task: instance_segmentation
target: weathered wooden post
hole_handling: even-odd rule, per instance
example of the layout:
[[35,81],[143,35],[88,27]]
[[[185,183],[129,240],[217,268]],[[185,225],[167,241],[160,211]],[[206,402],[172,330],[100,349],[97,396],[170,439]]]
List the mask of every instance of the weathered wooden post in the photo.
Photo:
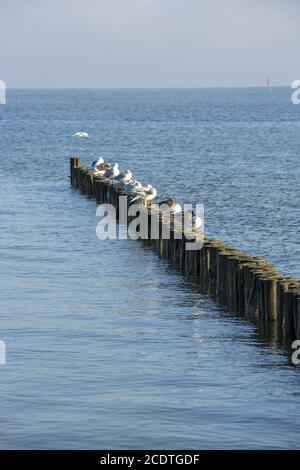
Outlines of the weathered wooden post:
[[289,286],[293,280],[293,278],[283,277],[277,279],[277,297],[276,301],[277,309],[276,318],[277,316],[277,327],[278,333],[282,334],[283,332],[283,311],[284,291],[288,290]]
[[191,275],[192,271],[192,266],[193,250],[191,250],[187,249],[187,243],[191,243],[192,237],[193,237],[193,233],[191,230],[187,230],[185,227],[184,231],[185,241],[186,239],[185,248],[184,267],[183,269],[185,274],[187,275]]
[[102,203],[101,193],[101,189],[102,183],[101,178],[97,177],[95,177],[94,180],[94,193],[96,201],[97,206],[98,205]]
[[70,182],[73,187],[74,185],[74,169],[79,167],[81,166],[80,162],[80,158],[78,157],[72,157],[74,158],[70,158]]
[[210,239],[212,240],[207,241],[204,245],[206,249],[202,250],[204,255],[199,257],[199,264],[202,268],[203,256],[209,261],[209,265],[207,269],[208,269],[209,273],[207,289],[210,296],[215,297],[217,288],[217,272],[218,258],[219,250],[225,248],[224,242],[214,239]]
[[94,196],[94,175],[92,171],[91,170],[87,170],[85,176],[85,193],[87,196],[92,197]]
[[284,336],[289,338],[294,339],[296,335],[294,321],[293,306],[294,308],[294,290],[289,288],[288,290],[284,290],[283,295],[283,320],[282,324],[283,330],[283,334]]
[[300,340],[300,290],[298,290],[295,297],[295,301],[294,320],[295,329],[296,339],[299,340]]
[[87,169],[84,167],[80,167],[79,170],[79,188],[82,193],[85,194],[86,192],[85,178]]
[[259,280],[262,275],[263,277],[265,266],[268,263],[263,258],[255,257],[249,257],[249,260],[243,266],[243,285],[244,293],[241,293],[240,312],[245,314],[245,316],[250,318],[257,319],[259,318]]
[[262,279],[264,291],[265,320],[269,321],[275,321],[277,317],[277,279],[276,275],[271,277],[271,275]]
[[182,227],[177,225],[175,225],[174,228],[174,249],[173,262],[174,266],[180,268],[181,258],[181,252],[182,246],[181,248],[182,240]]

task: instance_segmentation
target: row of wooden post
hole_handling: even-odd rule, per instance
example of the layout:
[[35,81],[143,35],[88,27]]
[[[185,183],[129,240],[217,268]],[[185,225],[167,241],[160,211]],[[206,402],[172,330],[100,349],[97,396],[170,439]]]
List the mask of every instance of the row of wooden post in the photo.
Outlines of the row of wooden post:
[[[226,246],[222,241],[204,236],[202,249],[186,251],[186,244],[188,240],[185,232],[181,238],[176,238],[176,227],[171,227],[170,238],[164,239],[162,235],[164,222],[158,214],[160,227],[159,237],[151,240],[150,233],[150,217],[147,240],[159,254],[186,275],[192,277],[199,287],[200,292],[215,298],[223,305],[232,311],[243,315],[247,318],[266,322],[276,322],[277,332],[287,338],[300,339],[300,281],[291,277],[284,276],[264,258],[249,255],[232,247]],[[70,159],[70,171],[71,185],[87,196],[95,198],[97,204],[108,203],[114,205],[118,213],[120,190],[116,189],[107,179],[94,176],[92,170],[81,165],[80,158],[76,157]],[[126,222],[130,223],[130,216]]]

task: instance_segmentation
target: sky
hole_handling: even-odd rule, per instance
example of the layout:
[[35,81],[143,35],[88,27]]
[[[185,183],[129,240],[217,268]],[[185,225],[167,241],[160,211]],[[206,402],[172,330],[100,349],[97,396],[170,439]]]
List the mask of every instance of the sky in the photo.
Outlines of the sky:
[[269,76],[273,86],[290,85],[293,80],[300,79],[300,61],[299,57],[300,37],[300,0],[42,0],[0,0],[0,80],[4,80],[8,88],[109,88],[138,87],[198,87],[231,86],[264,86]]

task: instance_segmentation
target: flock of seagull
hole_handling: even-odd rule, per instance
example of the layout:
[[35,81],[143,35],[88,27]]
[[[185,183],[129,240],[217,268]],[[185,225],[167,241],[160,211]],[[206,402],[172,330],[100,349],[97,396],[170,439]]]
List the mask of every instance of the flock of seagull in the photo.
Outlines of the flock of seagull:
[[117,188],[121,189],[129,198],[130,202],[134,202],[146,205],[150,202],[155,198],[157,194],[157,190],[153,186],[149,184],[145,187],[138,181],[133,179],[133,173],[129,170],[125,170],[124,172],[120,172],[118,163],[114,163],[112,164],[106,161],[100,156],[97,160],[92,163],[92,169],[94,174],[109,179],[113,185]]
[[[147,205],[153,201],[157,195],[157,190],[150,184],[143,186],[142,183],[134,179],[131,170],[120,171],[118,163],[110,163],[105,161],[103,157],[100,157],[92,163],[92,170],[95,175],[109,179],[112,184],[123,192],[128,196],[130,202],[134,202],[140,204]],[[195,232],[201,231],[202,227],[202,219],[196,215],[194,211],[183,211],[181,206],[174,198],[170,198],[163,201],[159,202],[158,207],[163,214],[165,216],[179,220],[183,219],[185,224],[186,224]],[[74,137],[85,138],[89,137],[88,133],[82,131],[78,131],[71,135]]]
[[[103,157],[100,157],[92,163],[92,170],[95,176],[100,176],[109,179],[112,185],[113,185],[127,195],[131,203],[135,202],[146,206],[154,200],[157,194],[157,190],[150,184],[143,186],[142,183],[134,179],[132,171],[128,169],[121,173],[117,162],[112,164],[104,160]],[[172,198],[170,198],[163,201],[159,202],[158,207],[164,216],[181,220],[184,214],[184,221],[190,226],[193,231],[200,231],[202,224],[202,219],[193,212],[195,211],[186,211],[183,213],[181,205]]]

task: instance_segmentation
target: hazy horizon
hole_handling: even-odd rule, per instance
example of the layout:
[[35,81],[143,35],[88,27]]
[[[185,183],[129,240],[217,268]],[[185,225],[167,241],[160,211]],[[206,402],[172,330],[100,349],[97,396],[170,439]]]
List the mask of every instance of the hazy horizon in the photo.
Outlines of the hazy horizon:
[[267,77],[271,80],[271,86],[290,86],[292,81],[300,78],[297,65],[299,31],[300,5],[296,0],[171,0],[56,0],[45,2],[11,0],[7,2],[0,0],[0,39],[2,46],[0,69],[0,79],[5,81],[8,89],[99,89],[249,87],[265,86]]
[[[154,87],[148,86],[142,86],[138,87],[130,86],[124,87],[120,86],[110,87],[103,86],[103,87],[64,87],[11,87],[7,86],[7,91],[30,90],[94,90],[180,90],[215,89],[231,89],[262,88],[266,88],[266,85],[261,85],[241,86],[237,85],[233,86],[229,85],[220,86],[222,85],[218,86],[167,86],[158,86]],[[291,88],[291,83],[286,85],[272,85],[271,87],[272,89],[283,88]]]

